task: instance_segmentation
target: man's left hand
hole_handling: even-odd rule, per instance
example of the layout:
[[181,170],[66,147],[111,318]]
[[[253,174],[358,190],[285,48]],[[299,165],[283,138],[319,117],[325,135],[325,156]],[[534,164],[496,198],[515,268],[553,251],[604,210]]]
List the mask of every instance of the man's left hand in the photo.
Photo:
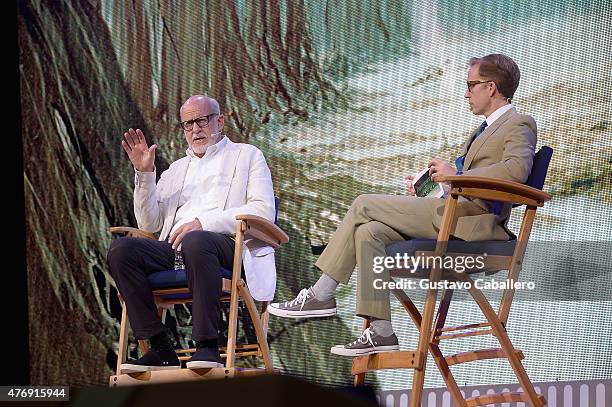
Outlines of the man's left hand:
[[434,182],[438,182],[438,178],[442,176],[456,175],[456,170],[446,161],[437,157],[432,159],[428,165],[429,169],[429,174]]
[[172,244],[172,248],[175,250],[179,247],[183,239],[186,234],[192,231],[203,230],[202,226],[199,220],[197,218],[192,221],[182,225],[171,235],[169,239],[169,243]]

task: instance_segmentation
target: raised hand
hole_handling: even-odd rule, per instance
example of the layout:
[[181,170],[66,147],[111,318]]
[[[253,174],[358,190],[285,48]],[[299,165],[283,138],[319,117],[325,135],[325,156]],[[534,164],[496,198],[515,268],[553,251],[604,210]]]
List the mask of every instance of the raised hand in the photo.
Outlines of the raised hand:
[[131,128],[126,132],[124,134],[124,140],[122,140],[122,146],[128,155],[129,158],[136,170],[143,172],[151,172],[154,170],[155,152],[158,145],[154,144],[149,148],[144,135],[140,129],[135,130]]

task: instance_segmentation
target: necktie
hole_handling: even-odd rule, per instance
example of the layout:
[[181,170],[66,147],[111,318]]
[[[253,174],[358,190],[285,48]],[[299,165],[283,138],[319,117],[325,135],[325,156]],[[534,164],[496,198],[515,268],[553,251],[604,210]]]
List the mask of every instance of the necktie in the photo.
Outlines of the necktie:
[[478,128],[474,136],[470,142],[466,150],[466,155],[467,153],[467,152],[476,138],[485,130],[488,124],[487,125],[486,119]]
[[[498,215],[501,213],[502,203],[497,201],[486,201],[489,206],[489,212]],[[466,150],[466,154],[476,138],[485,130],[488,124],[485,120],[479,127],[476,132],[474,136],[468,145]],[[455,162],[458,172],[458,174],[462,174],[464,165],[465,155],[464,155],[457,158]]]
[[[488,124],[487,124],[486,120],[481,123],[481,124],[476,131],[474,136],[472,138],[466,150],[466,155],[469,150],[469,149],[474,141],[486,128]],[[465,157],[465,155],[462,155],[455,160],[456,167],[459,173],[463,172],[464,163]]]

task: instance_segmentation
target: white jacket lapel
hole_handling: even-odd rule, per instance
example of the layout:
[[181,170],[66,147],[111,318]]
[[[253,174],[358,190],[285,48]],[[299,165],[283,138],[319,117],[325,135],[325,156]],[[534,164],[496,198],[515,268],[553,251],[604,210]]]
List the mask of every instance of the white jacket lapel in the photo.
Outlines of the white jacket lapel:
[[171,186],[169,198],[167,202],[166,217],[163,229],[160,235],[160,240],[165,240],[173,225],[186,176],[190,160],[188,156],[176,162],[176,176],[172,178],[174,181]]
[[228,137],[227,143],[223,152],[222,163],[222,168],[221,175],[229,181],[222,183],[220,185],[218,200],[218,208],[223,210],[225,207],[235,170],[241,150],[238,145],[232,142]]

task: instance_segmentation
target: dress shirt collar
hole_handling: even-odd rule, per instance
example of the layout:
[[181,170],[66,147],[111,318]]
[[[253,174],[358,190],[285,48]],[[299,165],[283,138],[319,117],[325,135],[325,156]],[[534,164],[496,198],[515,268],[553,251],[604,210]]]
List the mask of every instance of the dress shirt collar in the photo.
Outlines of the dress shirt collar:
[[507,111],[514,107],[511,103],[510,103],[499,108],[486,118],[487,126],[489,126],[494,123],[497,119]]

